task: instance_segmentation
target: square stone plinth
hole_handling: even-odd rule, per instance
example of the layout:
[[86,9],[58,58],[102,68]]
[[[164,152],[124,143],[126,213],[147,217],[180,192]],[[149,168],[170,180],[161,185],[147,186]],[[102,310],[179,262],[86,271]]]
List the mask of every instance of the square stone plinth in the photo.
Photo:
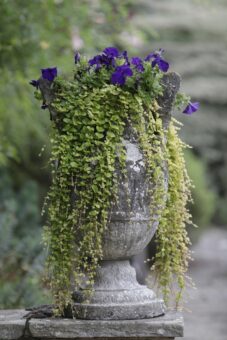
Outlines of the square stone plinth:
[[47,318],[43,319],[32,319],[26,322],[23,316],[28,313],[24,310],[0,310],[0,340],[28,340],[37,339],[41,340],[48,339],[54,340],[56,339],[60,340],[81,339],[85,340],[99,338],[99,340],[110,338],[116,340],[129,339],[144,339],[165,340],[183,336],[183,318],[180,313],[172,312],[167,312],[166,315],[150,319],[132,320],[112,320],[108,321],[96,320],[84,320]]

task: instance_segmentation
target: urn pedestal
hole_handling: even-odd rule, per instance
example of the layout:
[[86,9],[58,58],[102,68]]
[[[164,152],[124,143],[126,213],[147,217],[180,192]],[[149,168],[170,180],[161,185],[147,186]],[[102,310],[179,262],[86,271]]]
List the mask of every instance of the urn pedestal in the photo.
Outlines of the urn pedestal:
[[165,307],[163,301],[157,299],[153,291],[144,285],[141,285],[137,282],[135,269],[130,265],[129,260],[132,256],[142,252],[150,241],[154,234],[158,225],[157,221],[150,226],[150,214],[149,210],[150,200],[149,192],[150,186],[150,182],[146,175],[146,169],[143,157],[138,145],[136,136],[134,136],[132,129],[128,126],[126,129],[123,142],[126,149],[126,157],[127,175],[124,180],[117,168],[119,182],[118,187],[118,199],[112,210],[109,223],[104,234],[103,243],[103,261],[100,262],[93,291],[89,303],[85,303],[86,297],[86,290],[75,291],[73,298],[75,302],[74,307],[75,317],[83,319],[131,319],[150,318],[156,316],[163,315],[165,311]]
[[[74,292],[73,297],[74,303],[73,308],[76,318],[80,319],[119,320],[141,319],[150,318],[162,315],[166,312],[163,300],[157,298],[154,292],[146,287],[137,282],[135,269],[130,265],[129,260],[132,256],[141,253],[151,240],[158,226],[157,218],[155,222],[150,223],[151,218],[150,213],[150,199],[149,191],[154,183],[150,183],[146,169],[144,157],[139,147],[138,140],[132,128],[128,125],[125,129],[123,141],[126,151],[126,161],[127,173],[125,179],[118,168],[116,170],[119,178],[118,189],[118,198],[112,209],[110,217],[110,221],[105,231],[103,239],[103,259],[98,266],[94,289],[88,303],[86,289],[81,289]],[[163,95],[159,101],[160,110],[159,112],[163,122],[163,126],[167,128],[171,113],[173,103],[180,84],[180,79],[178,75],[174,73],[165,74],[162,80],[164,91]],[[43,91],[47,102],[51,102],[51,92]],[[168,179],[167,170],[164,169],[165,174],[164,179],[165,188],[168,189]],[[53,118],[55,113],[51,112]]]
[[[165,306],[162,299],[158,299],[153,291],[145,286],[137,282],[135,269],[130,265],[129,260],[132,256],[141,253],[151,240],[158,226],[158,222],[149,223],[151,219],[150,212],[150,201],[149,190],[152,185],[146,175],[146,169],[144,157],[139,147],[137,138],[130,126],[126,126],[123,142],[126,149],[126,154],[127,178],[124,180],[119,172],[118,199],[112,210],[110,221],[105,232],[103,240],[103,261],[101,261],[98,269],[93,292],[89,303],[85,303],[85,291],[82,290],[74,292],[74,311],[77,318],[84,319],[116,320],[119,319],[140,319],[156,317],[165,314]],[[163,81],[164,89],[164,94],[160,101],[160,115],[163,120],[163,125],[167,128],[170,117],[173,102],[180,83],[179,76],[174,73],[171,73],[164,76]],[[164,179],[166,191],[168,187],[168,179],[167,170],[164,170],[165,174]]]

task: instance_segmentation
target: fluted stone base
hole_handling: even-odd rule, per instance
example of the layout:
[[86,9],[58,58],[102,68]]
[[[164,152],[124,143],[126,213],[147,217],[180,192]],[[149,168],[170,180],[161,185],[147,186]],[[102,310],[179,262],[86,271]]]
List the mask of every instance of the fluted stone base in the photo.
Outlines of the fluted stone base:
[[144,285],[141,285],[137,282],[135,269],[131,266],[128,260],[122,261],[102,261],[98,271],[94,288],[94,292],[91,297],[89,303],[85,302],[87,298],[86,290],[76,291],[73,296],[75,303],[73,308],[75,312],[76,317],[80,319],[101,320],[124,320],[150,318],[162,315],[165,313],[165,308],[163,300],[157,299],[153,291]]

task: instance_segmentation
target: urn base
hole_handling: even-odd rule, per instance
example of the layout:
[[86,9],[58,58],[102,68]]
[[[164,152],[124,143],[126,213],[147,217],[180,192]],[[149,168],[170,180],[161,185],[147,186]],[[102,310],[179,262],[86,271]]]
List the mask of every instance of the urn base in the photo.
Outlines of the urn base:
[[137,282],[135,269],[130,265],[129,261],[126,260],[122,261],[102,261],[98,269],[94,289],[88,303],[87,298],[86,289],[74,292],[73,297],[75,302],[73,306],[74,313],[77,319],[104,320],[120,320],[139,319],[150,318],[162,315],[165,313],[165,306],[163,300],[156,298],[155,293],[144,285],[141,285]]

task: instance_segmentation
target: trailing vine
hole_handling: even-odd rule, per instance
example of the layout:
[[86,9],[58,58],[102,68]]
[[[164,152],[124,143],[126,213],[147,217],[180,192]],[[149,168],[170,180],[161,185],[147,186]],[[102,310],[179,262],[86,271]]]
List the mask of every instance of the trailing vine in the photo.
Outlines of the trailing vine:
[[[187,203],[192,201],[191,190],[192,184],[187,172],[184,157],[184,150],[187,146],[182,142],[177,133],[180,123],[172,118],[167,133],[166,158],[168,165],[168,189],[166,205],[162,215],[156,235],[157,250],[155,256],[153,268],[156,272],[159,285],[162,289],[165,302],[168,303],[170,295],[175,294],[175,301],[177,306],[181,299],[186,280],[189,280],[186,275],[188,267],[188,263],[191,258],[191,254],[189,248],[190,244],[190,240],[187,234],[186,226],[192,224],[191,215],[187,207]],[[178,289],[173,287],[174,284],[177,284]]]
[[[181,292],[175,298],[179,301],[184,284],[184,278],[190,256],[188,249],[189,242],[185,227],[190,220],[190,215],[187,209],[187,203],[190,199],[190,181],[186,172],[182,148],[184,147],[177,134],[176,121],[172,120],[167,131],[163,127],[158,100],[163,94],[161,80],[169,65],[162,57],[162,50],[150,54],[143,60],[137,57],[129,59],[126,51],[121,54],[116,48],[106,48],[101,55],[96,56],[88,61],[76,54],[74,78],[69,81],[57,76],[57,68],[42,69],[42,79],[37,81],[33,80],[31,84],[36,87],[36,98],[44,97],[42,108],[49,108],[52,116],[52,153],[51,158],[53,181],[47,198],[49,219],[44,234],[45,243],[49,250],[48,263],[49,279],[56,309],[56,314],[63,314],[66,307],[71,304],[72,285],[80,286],[85,284],[92,289],[98,264],[102,257],[102,236],[108,224],[111,208],[117,197],[117,184],[116,163],[120,166],[122,173],[125,174],[125,150],[122,140],[126,125],[131,125],[137,135],[139,144],[145,159],[150,182],[155,184],[150,187],[151,203],[151,224],[156,220],[160,225],[157,233],[158,247],[155,259],[155,268],[166,299],[170,293],[169,287],[175,275]],[[179,95],[176,100],[176,106],[187,103],[185,113],[194,112],[198,105]],[[52,93],[51,100],[40,94],[41,82],[44,78]],[[166,165],[168,169],[169,186],[167,191],[165,180]]]

